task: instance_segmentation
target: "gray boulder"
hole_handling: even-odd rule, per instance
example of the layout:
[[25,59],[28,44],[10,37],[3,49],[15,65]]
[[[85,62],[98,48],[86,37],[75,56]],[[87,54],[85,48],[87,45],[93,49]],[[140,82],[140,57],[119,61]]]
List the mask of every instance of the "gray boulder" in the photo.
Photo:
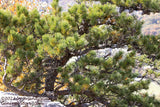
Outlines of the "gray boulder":
[[44,107],[66,107],[59,102],[49,102],[48,101],[47,106]]

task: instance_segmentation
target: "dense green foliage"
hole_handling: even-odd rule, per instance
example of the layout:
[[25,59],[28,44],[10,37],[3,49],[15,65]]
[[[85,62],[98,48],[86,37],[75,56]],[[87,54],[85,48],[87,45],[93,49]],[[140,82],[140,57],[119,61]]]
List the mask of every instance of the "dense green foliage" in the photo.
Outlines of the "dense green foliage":
[[[159,74],[153,70],[150,70],[150,74],[146,73],[140,81],[135,81],[135,78],[139,76],[139,73],[133,73],[133,69],[144,64],[152,64],[157,69],[159,69],[158,60],[160,58],[159,43],[159,36],[142,36],[141,33],[142,22],[136,19],[137,18],[122,11],[125,9],[142,10],[145,15],[151,12],[159,12],[159,0],[97,0],[102,2],[94,5],[92,1],[87,1],[91,4],[86,4],[86,0],[82,0],[73,6],[66,12],[61,12],[61,7],[58,6],[58,0],[54,0],[52,4],[52,13],[41,17],[37,10],[29,11],[24,7],[17,6],[17,15],[12,15],[11,13],[4,10],[0,10],[0,47],[1,61],[4,67],[1,73],[4,85],[10,90],[22,95],[32,96],[42,96],[50,98],[52,100],[58,100],[67,105],[81,106],[86,103],[99,103],[111,107],[126,107],[130,106],[149,107],[158,107],[160,104],[154,97],[138,93],[142,89],[147,89],[151,79],[145,80],[142,79],[146,76],[147,77],[152,74],[158,78]],[[119,52],[114,56],[97,57],[95,50],[107,48],[121,48],[127,44],[131,51],[128,53]],[[78,56],[78,58],[75,62],[67,63],[71,57]],[[145,55],[141,57],[136,57],[136,52],[138,52]],[[120,11],[116,10],[116,6],[120,6]],[[68,100],[72,100],[70,104]],[[137,60],[141,63],[136,63]]]

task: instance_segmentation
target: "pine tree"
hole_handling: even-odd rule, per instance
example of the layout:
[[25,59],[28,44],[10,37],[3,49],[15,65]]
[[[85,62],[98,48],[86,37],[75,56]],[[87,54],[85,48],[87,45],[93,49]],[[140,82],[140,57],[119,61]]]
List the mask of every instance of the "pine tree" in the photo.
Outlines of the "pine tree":
[[[145,36],[141,35],[141,29],[143,22],[139,21],[135,16],[129,15],[123,10],[128,9],[131,14],[135,10],[139,10],[143,11],[143,14],[148,14],[152,12],[160,12],[159,1],[157,0],[95,0],[100,2],[96,4],[91,0],[80,0],[66,12],[62,12],[62,8],[58,4],[58,0],[53,0],[52,4],[52,13],[47,15],[41,16],[37,10],[28,11],[26,7],[17,6],[15,15],[6,10],[0,10],[0,51],[2,67],[1,77],[3,75],[3,83],[9,91],[13,91],[20,95],[40,97],[47,97],[52,100],[56,100],[60,101],[66,105],[78,107],[88,103],[91,105],[94,104],[101,104],[110,107],[129,107],[133,106],[144,107],[158,107],[160,102],[153,97],[155,96],[150,96],[146,93],[140,93],[140,89],[147,89],[151,79],[154,80],[160,75],[155,70],[159,70],[160,60],[159,62],[160,54],[159,47],[160,45],[159,36]],[[95,50],[107,48],[121,48],[126,45],[129,47],[130,52],[127,54],[121,51],[112,56],[107,55],[103,57],[98,58]],[[153,66],[153,68],[146,70],[140,81],[135,81],[135,78],[141,74],[132,72],[137,67],[143,66],[144,63]],[[69,63],[67,62],[73,57],[77,57],[76,61]],[[137,52],[142,54],[142,56],[136,56]],[[120,7],[119,11],[116,7]],[[146,77],[146,81],[142,79]]]

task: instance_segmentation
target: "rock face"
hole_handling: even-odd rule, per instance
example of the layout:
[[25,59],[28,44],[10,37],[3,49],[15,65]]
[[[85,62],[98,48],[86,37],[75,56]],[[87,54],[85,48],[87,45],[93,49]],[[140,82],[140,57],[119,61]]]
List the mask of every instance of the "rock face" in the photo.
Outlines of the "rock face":
[[40,97],[35,98],[37,97],[20,96],[12,92],[4,92],[0,91],[0,107],[66,107],[59,102],[53,102],[47,98],[45,97],[41,98],[43,97],[40,98]]
[[44,107],[66,107],[59,102],[49,102],[48,101],[47,106]]

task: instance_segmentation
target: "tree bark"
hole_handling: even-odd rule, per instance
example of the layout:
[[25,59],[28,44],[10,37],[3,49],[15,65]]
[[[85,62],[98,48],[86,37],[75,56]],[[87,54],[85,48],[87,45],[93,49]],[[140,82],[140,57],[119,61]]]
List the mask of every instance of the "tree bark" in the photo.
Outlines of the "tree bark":
[[55,82],[57,78],[58,73],[56,69],[59,67],[64,67],[62,66],[66,65],[67,62],[72,56],[69,51],[70,50],[66,49],[66,55],[60,59],[59,60],[55,57],[54,59],[50,58],[47,60],[46,59],[46,63],[48,63],[46,68],[45,66],[45,69],[47,72],[45,79],[45,91],[48,92],[46,91],[50,92],[54,92],[55,91],[54,88]]
[[56,76],[59,74],[55,71],[52,73],[48,73],[47,77],[46,75],[45,84],[45,91],[54,91],[54,85],[56,78]]

